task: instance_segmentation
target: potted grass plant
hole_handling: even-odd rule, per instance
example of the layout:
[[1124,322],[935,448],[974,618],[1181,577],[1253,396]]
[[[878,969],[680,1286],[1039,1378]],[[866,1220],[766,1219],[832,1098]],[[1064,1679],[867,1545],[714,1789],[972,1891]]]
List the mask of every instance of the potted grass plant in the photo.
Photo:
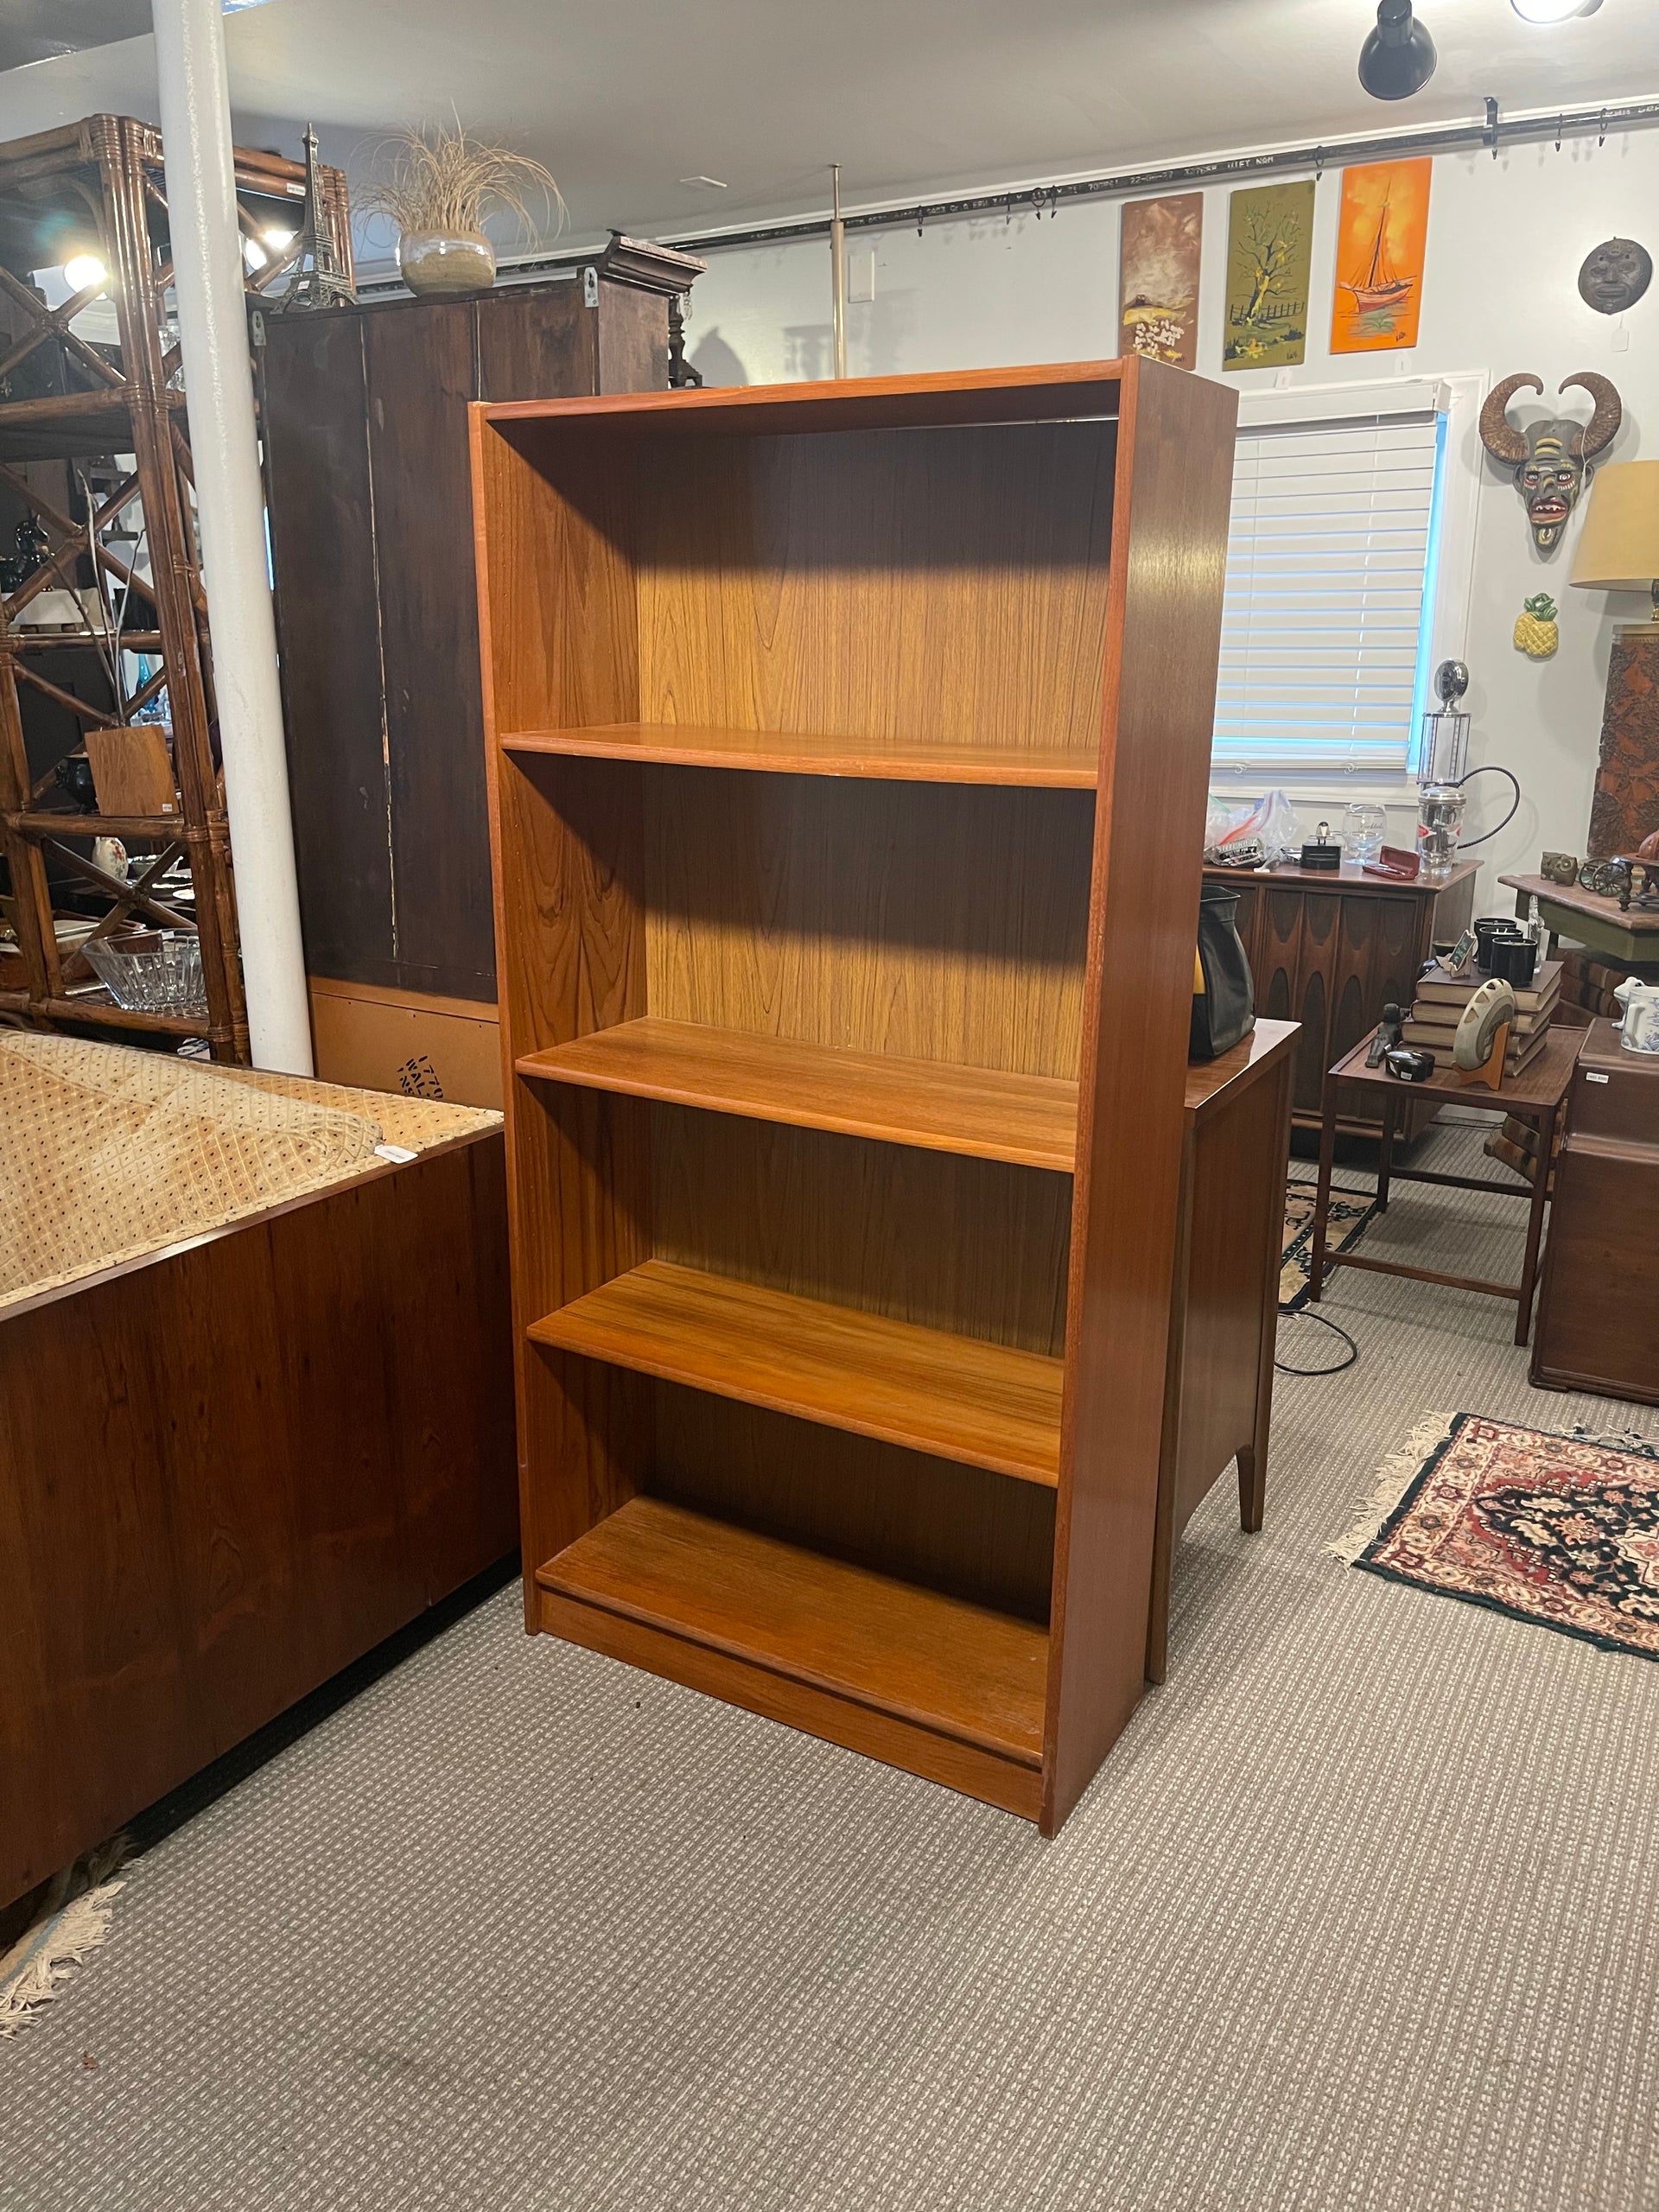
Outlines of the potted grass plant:
[[557,218],[554,231],[563,228],[566,209],[554,176],[542,163],[499,143],[473,137],[456,125],[410,128],[385,141],[363,203],[385,216],[397,227],[399,270],[411,290],[422,296],[458,296],[488,289],[495,280],[496,248],[484,229],[486,215],[505,215],[515,221],[526,239],[536,235],[531,212],[531,199],[542,198]]

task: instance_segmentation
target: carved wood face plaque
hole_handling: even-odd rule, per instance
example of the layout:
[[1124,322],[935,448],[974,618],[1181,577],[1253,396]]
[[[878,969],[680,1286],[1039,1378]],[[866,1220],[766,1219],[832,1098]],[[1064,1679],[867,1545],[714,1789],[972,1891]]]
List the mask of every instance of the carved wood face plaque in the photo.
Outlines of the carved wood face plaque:
[[1601,243],[1586,256],[1579,271],[1578,288],[1581,297],[1595,310],[1609,316],[1621,313],[1637,302],[1647,291],[1654,271],[1651,254],[1636,240],[1615,237]]

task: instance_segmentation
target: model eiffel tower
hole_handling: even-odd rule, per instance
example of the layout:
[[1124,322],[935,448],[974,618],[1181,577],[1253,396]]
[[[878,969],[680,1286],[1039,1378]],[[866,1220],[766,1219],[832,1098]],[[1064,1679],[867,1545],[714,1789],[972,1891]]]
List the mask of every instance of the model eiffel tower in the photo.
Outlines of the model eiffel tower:
[[300,233],[290,251],[292,271],[283,293],[270,302],[270,311],[276,314],[356,304],[356,295],[351,281],[337,264],[331,229],[319,226],[317,215],[322,200],[317,139],[314,126],[308,125],[303,142],[306,182],[304,219]]

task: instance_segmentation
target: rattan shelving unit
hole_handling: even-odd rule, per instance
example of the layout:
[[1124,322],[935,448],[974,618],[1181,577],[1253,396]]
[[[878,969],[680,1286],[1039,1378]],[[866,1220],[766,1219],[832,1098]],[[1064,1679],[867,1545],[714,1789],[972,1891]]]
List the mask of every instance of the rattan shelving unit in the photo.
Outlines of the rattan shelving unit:
[[[13,335],[0,346],[0,480],[41,521],[51,548],[47,560],[0,603],[0,819],[14,901],[22,980],[0,990],[0,1010],[29,1020],[206,1036],[216,1058],[245,1061],[248,1049],[229,834],[213,754],[214,708],[208,607],[194,524],[187,402],[166,314],[171,277],[162,139],[156,130],[129,118],[99,116],[0,147],[0,288]],[[102,994],[70,993],[90,971],[79,950],[60,950],[47,863],[110,897],[98,935],[135,916],[170,927],[187,918],[156,895],[157,880],[181,855],[190,864],[208,1014],[124,1012]],[[55,762],[30,769],[19,686],[51,698],[85,727],[120,728],[163,690],[168,702],[176,793],[174,810],[124,817],[72,810],[55,790]],[[99,618],[88,613],[86,628],[29,632],[17,619],[42,592],[64,586],[87,563],[115,583],[140,613],[121,633],[121,645],[159,661],[154,676],[124,696],[119,652],[107,652],[113,703],[92,706],[52,677],[53,657],[99,645]],[[306,169],[278,156],[238,151],[238,204],[245,231],[256,237],[280,207],[302,232]],[[64,239],[94,240],[108,280],[49,310],[29,280],[30,270],[61,262]],[[316,219],[340,267],[352,267],[347,202],[341,173],[323,168]],[[107,834],[148,852],[135,881],[123,882],[94,864],[92,841]],[[92,345],[69,326],[106,290],[118,309],[119,347]],[[140,575],[107,540],[115,526],[139,516],[149,543],[149,575]],[[81,497],[76,467],[132,456],[95,503]],[[291,266],[292,251],[269,254],[247,282],[257,295]],[[74,487],[67,499],[47,490],[46,475]]]

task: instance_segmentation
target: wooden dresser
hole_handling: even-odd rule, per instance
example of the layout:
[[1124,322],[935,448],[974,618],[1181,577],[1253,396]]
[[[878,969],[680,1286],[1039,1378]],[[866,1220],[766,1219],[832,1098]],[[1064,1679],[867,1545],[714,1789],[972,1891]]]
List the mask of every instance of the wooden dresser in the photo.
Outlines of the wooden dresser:
[[[1300,1127],[1319,1127],[1324,1072],[1379,1021],[1382,1005],[1391,1000],[1408,1007],[1418,976],[1435,943],[1454,941],[1471,919],[1478,862],[1460,864],[1444,885],[1392,882],[1347,864],[1333,874],[1284,866],[1264,874],[1207,867],[1205,878],[1230,883],[1240,893],[1238,926],[1251,965],[1257,1015],[1300,1021],[1293,1096],[1294,1119]],[[1356,1099],[1344,1128],[1374,1135],[1379,1120],[1364,1100]]]
[[1624,1051],[1617,1023],[1599,1019],[1585,1033],[1567,1099],[1567,1128],[1557,1164],[1530,1379],[1535,1386],[1582,1390],[1643,1403],[1659,1403],[1659,1056]]

